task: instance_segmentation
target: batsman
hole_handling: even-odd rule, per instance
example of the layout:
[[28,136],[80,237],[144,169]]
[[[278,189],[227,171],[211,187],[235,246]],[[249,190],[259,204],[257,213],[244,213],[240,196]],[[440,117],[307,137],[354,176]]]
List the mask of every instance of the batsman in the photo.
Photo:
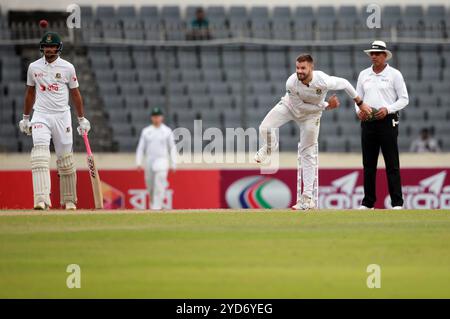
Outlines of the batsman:
[[[76,181],[76,172],[72,149],[73,139],[69,101],[69,93],[75,106],[79,125],[77,130],[80,135],[90,130],[90,123],[84,116],[84,107],[74,66],[60,57],[63,48],[63,44],[59,35],[53,32],[47,32],[40,42],[40,51],[43,56],[28,66],[27,78],[23,117],[19,124],[20,131],[28,135],[32,135],[33,145],[31,152],[31,162],[34,198],[34,209],[45,210],[52,206],[50,198],[51,185],[49,165],[50,161],[50,139],[53,142],[57,159],[57,167],[60,180],[60,193],[61,205],[68,210],[75,210],[77,202]],[[32,108],[34,112],[30,122],[30,115]]]

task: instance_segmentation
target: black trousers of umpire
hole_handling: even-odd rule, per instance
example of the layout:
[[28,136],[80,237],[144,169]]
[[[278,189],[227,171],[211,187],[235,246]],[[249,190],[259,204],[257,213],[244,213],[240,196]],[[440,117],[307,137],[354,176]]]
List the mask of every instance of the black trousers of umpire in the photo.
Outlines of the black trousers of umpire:
[[364,173],[364,198],[361,204],[370,208],[374,207],[376,200],[376,176],[378,157],[381,149],[384,158],[388,184],[392,207],[397,206],[403,206],[398,145],[397,141],[398,135],[398,125],[393,126],[393,121],[398,121],[398,114],[388,114],[383,120],[365,121],[361,123],[362,131],[361,137]]

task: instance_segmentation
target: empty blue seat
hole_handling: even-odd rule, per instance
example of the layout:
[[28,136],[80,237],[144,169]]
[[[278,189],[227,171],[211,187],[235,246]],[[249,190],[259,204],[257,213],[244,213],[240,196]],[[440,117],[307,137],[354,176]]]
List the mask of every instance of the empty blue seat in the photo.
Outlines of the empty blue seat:
[[296,6],[294,17],[295,15],[296,20],[314,20],[315,18],[314,12],[312,6],[298,6],[297,8]]
[[263,82],[259,83],[252,83],[248,86],[249,90],[252,94],[261,95],[265,95],[269,94],[272,95],[273,91],[272,83],[270,82]]
[[417,24],[418,22],[423,20],[424,16],[423,7],[419,5],[406,5],[405,10],[403,18],[403,22],[408,24],[412,23],[413,24]]
[[151,82],[143,82],[141,85],[142,91],[144,95],[149,96],[159,95],[163,95],[165,91],[164,88],[165,88],[163,84]]
[[202,49],[200,56],[200,60],[202,68],[208,68],[212,67],[215,68],[219,68],[220,64],[221,64],[220,60],[221,60],[219,51],[217,49],[213,49],[209,50],[208,49],[204,49],[203,51]]
[[245,6],[231,6],[229,9],[229,18],[232,19],[247,19],[247,12]]
[[429,5],[427,8],[425,15],[425,18],[430,20],[439,19],[445,19],[446,11],[446,7],[443,5]]
[[96,15],[97,19],[101,20],[110,19],[114,19],[115,17],[115,10],[113,6],[105,5],[99,5],[96,10]]
[[[125,107],[129,109],[131,113],[141,110],[145,108],[146,108],[146,100],[144,96],[140,96],[136,94],[126,94],[125,93],[124,98]],[[149,110],[145,109],[145,114],[149,114],[150,112]]]
[[161,10],[161,16],[166,22],[169,20],[177,20],[179,21],[181,19],[180,14],[180,8],[177,6],[163,6]]
[[200,82],[194,82],[196,81],[188,83],[187,84],[187,94],[192,95],[190,96],[199,95],[206,95],[208,91],[208,87],[207,87],[206,83]]
[[227,83],[223,82],[209,82],[205,85],[207,85],[209,94],[214,97],[215,96],[223,96],[228,95],[230,90]]
[[123,96],[135,96],[141,94],[140,86],[136,83],[133,82],[135,81],[131,81],[129,82],[125,82],[120,84],[120,91]]
[[232,95],[216,95],[212,97],[212,104],[213,108],[220,110],[231,110],[235,108],[236,107],[235,102],[235,101]]
[[135,7],[133,6],[119,6],[117,10],[117,17],[122,18],[134,18],[136,15]]
[[225,9],[223,6],[208,6],[206,10],[206,16],[210,19],[225,18],[226,14]]
[[223,74],[221,69],[216,69],[211,68],[207,69],[204,69],[203,72],[203,78],[205,82],[219,82],[223,81]]
[[337,16],[339,19],[354,20],[358,19],[358,12],[356,6],[349,6],[343,5],[338,8],[338,11]]
[[88,20],[92,20],[94,16],[93,9],[93,7],[91,6],[80,6],[80,10],[81,16],[82,18]]
[[152,82],[157,82],[161,81],[161,77],[158,71],[152,69],[146,68],[142,68],[144,69],[137,69],[137,77],[138,81],[145,83]]
[[301,6],[296,8],[293,21],[294,24],[293,29],[293,38],[297,40],[312,40],[315,38],[314,33],[314,24],[315,18],[313,8],[309,6]]
[[223,72],[225,73],[225,77],[227,81],[240,81],[242,78],[242,71],[238,69],[227,69]]
[[249,17],[249,18],[252,22],[258,20],[267,20],[269,19],[269,15],[268,8],[265,6],[256,6],[250,8]]
[[121,71],[116,73],[117,81],[120,83],[129,82],[133,82],[137,79],[136,72],[133,70],[121,70]]
[[334,22],[335,18],[336,20],[336,15],[335,10],[333,6],[319,6],[317,10],[317,12],[316,16],[319,23],[325,22],[328,21]]
[[115,83],[107,82],[98,82],[100,93],[105,96],[115,95],[119,94],[119,90],[117,85]]
[[252,68],[255,67],[264,67],[265,63],[265,61],[264,52],[260,51],[246,51],[244,57],[245,55],[245,61],[246,67]]
[[277,19],[272,22],[272,35],[274,39],[285,40],[291,40],[293,37],[291,25],[291,21],[287,19],[286,20],[282,19]]
[[397,26],[400,22],[402,19],[402,12],[400,6],[396,5],[391,5],[387,6],[382,7],[382,15],[381,13],[382,18],[381,20],[382,28],[388,28],[392,26]]
[[240,51],[234,50],[224,50],[223,53],[223,64],[225,69],[234,68],[240,68],[242,65],[242,55]]
[[286,6],[275,6],[273,10],[273,18],[274,22],[279,19],[285,19],[290,21],[291,19],[291,12],[290,7]]
[[256,19],[251,21],[251,36],[258,39],[268,39],[272,38],[272,34],[269,20],[260,20]]

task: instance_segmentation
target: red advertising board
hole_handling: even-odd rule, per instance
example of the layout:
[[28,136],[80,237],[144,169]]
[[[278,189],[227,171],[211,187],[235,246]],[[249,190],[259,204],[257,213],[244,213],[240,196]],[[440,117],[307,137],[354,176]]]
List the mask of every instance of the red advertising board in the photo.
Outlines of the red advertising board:
[[[259,170],[242,170],[222,171],[221,186],[221,207],[252,208],[289,207],[296,201],[297,170],[293,169],[279,170],[275,175],[260,175]],[[416,209],[450,209],[450,168],[444,168],[421,169],[408,168],[401,171],[405,208]],[[363,186],[363,169],[321,169],[319,173],[319,207],[331,209],[353,209],[359,206],[364,195]],[[379,169],[377,175],[377,199],[376,208],[390,208],[390,203],[385,170]]]
[[[173,174],[169,174],[169,182],[164,203],[164,208],[220,208],[220,172],[216,170],[179,170]],[[101,178],[105,205],[105,209],[149,209],[149,196],[146,190],[143,172],[134,170],[103,170],[99,172]],[[32,178],[30,171],[0,171],[0,208],[32,208],[33,202]],[[94,208],[91,184],[87,171],[79,170],[77,176],[78,208]],[[54,208],[59,207],[59,179],[55,170],[51,174],[52,189],[51,200]]]
[[[283,169],[272,175],[261,175],[258,169],[252,170],[179,170],[174,174],[169,174],[169,186],[166,192],[164,207],[177,209],[214,208],[287,208],[296,202],[297,171],[293,169]],[[415,169],[409,168],[401,170],[405,208],[424,209],[450,209],[450,168]],[[361,169],[321,169],[319,175],[319,208],[349,209],[358,207],[363,197],[363,173]],[[145,188],[143,172],[132,170],[102,170],[101,175],[106,209],[149,209],[149,197]],[[32,207],[33,203],[31,171],[0,171],[0,208],[18,209]],[[77,186],[79,202],[78,208],[94,208],[91,185],[86,171],[77,171]],[[377,208],[389,208],[390,204],[385,171],[380,169],[377,176]],[[56,172],[52,170],[52,203],[54,208],[59,207],[59,181]]]

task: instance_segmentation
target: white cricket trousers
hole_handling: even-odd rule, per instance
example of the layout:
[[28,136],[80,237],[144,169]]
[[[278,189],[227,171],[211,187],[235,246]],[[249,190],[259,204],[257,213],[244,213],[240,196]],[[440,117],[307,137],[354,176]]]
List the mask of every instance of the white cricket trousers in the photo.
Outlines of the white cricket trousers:
[[156,171],[149,168],[145,168],[145,176],[146,186],[148,190],[150,197],[150,203],[151,209],[157,210],[162,209],[163,202],[168,182],[167,183],[168,170],[158,170]]
[[37,111],[34,111],[31,122],[32,126],[32,132],[33,144],[34,146],[39,145],[50,146],[50,140],[52,140],[55,148],[55,152],[58,157],[72,152],[73,140],[71,116],[70,110],[50,114]]
[[270,134],[270,129],[278,128],[292,120],[296,122],[300,131],[300,141],[298,145],[298,168],[297,191],[297,202],[302,194],[302,187],[301,182],[303,176],[303,194],[313,199],[317,200],[318,189],[315,190],[314,187],[318,188],[318,139],[320,127],[320,120],[322,112],[317,112],[306,114],[303,116],[297,117],[290,111],[288,107],[280,102],[272,108],[263,120],[259,128],[259,132],[265,144],[268,145],[272,153],[278,149],[278,136],[274,134]]

